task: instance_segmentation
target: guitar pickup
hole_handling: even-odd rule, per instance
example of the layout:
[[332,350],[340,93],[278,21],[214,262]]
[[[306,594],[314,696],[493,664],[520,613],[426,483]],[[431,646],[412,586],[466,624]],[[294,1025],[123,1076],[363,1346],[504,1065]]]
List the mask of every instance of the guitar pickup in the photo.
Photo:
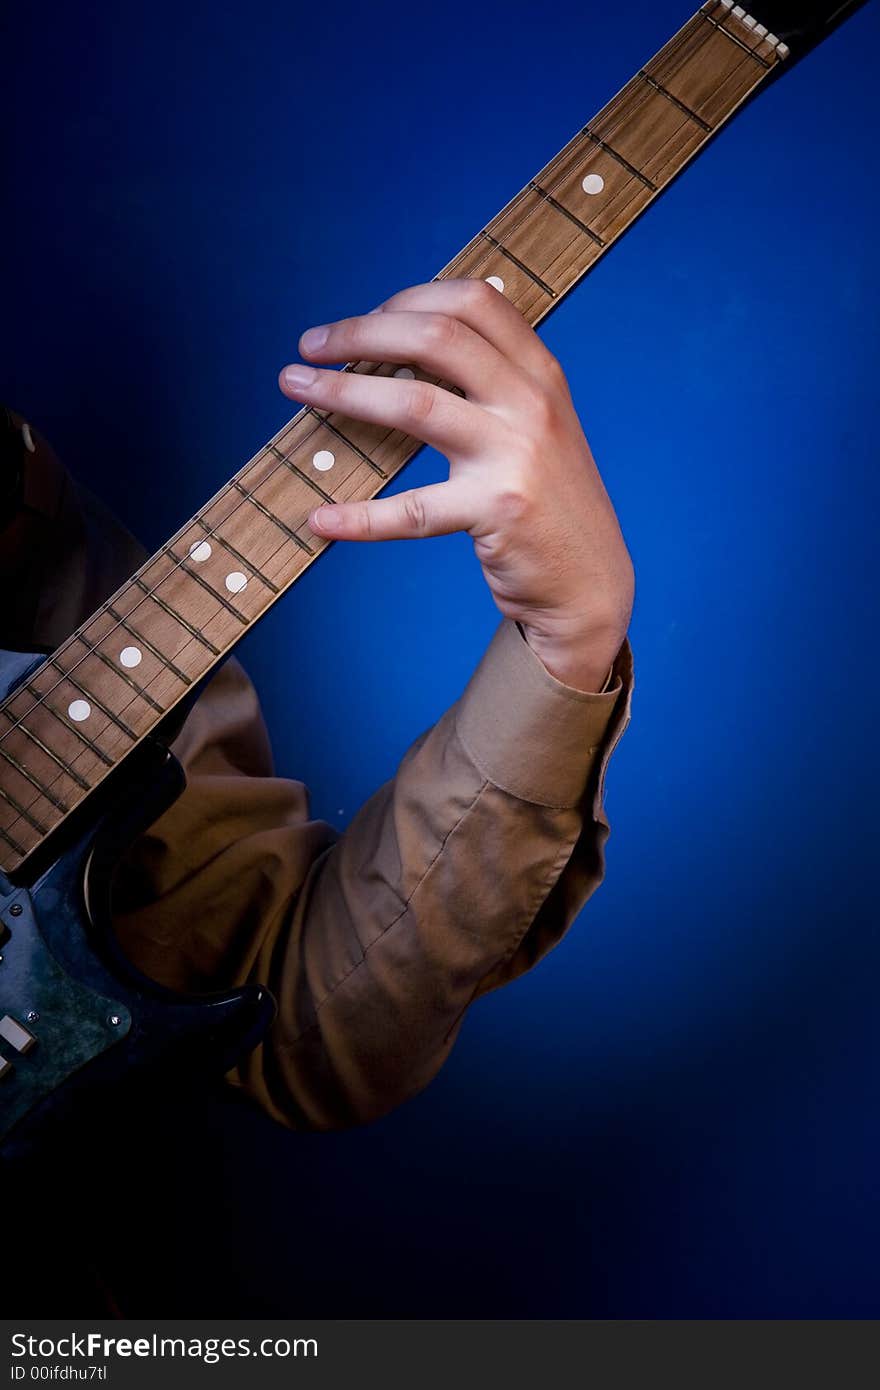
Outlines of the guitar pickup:
[[13,1064],[1,1055],[0,1056],[0,1082],[13,1070]]
[[27,1028],[20,1024],[8,1014],[0,1018],[0,1037],[21,1054],[27,1053],[36,1043],[36,1038]]

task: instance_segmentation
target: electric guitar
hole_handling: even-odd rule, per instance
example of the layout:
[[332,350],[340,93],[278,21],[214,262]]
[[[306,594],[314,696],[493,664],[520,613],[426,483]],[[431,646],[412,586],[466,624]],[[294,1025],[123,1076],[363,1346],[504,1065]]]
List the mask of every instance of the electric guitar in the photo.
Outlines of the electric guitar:
[[[0,1136],[7,1154],[19,1154],[96,1091],[140,1068],[153,1075],[164,1066],[227,1069],[269,1026],[275,1005],[259,984],[209,996],[176,996],[138,974],[114,940],[110,892],[115,862],[183,789],[186,778],[168,746],[205,681],[247,632],[329,545],[308,528],[307,515],[316,502],[371,498],[383,489],[421,447],[412,436],[305,407],[53,654],[6,653],[0,663]],[[436,277],[481,277],[513,302],[532,326],[539,323],[742,106],[817,45],[862,0],[821,0],[807,5],[750,0],[751,14],[731,0],[709,0]],[[400,364],[348,363],[344,371],[434,377]]]

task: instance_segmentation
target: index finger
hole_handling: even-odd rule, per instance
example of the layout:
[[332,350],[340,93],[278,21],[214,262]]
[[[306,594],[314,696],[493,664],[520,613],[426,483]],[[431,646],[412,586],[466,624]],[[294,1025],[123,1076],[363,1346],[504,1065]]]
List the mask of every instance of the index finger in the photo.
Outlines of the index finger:
[[450,278],[416,285],[397,292],[374,309],[374,313],[390,310],[423,310],[455,317],[475,331],[518,367],[539,380],[546,381],[548,375],[558,363],[516,307],[505,298],[503,292],[486,280],[475,278]]

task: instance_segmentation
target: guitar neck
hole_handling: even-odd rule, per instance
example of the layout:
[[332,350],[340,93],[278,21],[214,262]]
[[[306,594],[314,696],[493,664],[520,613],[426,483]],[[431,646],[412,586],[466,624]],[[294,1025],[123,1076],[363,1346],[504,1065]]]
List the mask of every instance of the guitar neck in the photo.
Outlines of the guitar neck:
[[[373,498],[422,446],[403,433],[308,407],[303,409],[0,707],[0,866],[13,873],[225,656],[330,543],[312,534],[306,517],[318,502]],[[593,119],[535,176],[435,278],[480,277],[506,295],[533,327],[568,293],[704,145],[790,54],[787,44],[729,0],[709,0]],[[377,376],[403,373],[434,381],[414,365],[358,363],[343,369]]]

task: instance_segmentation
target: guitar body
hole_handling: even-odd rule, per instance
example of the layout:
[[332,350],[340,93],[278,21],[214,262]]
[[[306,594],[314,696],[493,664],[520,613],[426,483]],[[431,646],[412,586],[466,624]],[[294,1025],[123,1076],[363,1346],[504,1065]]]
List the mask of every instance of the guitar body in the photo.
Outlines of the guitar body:
[[[269,991],[257,985],[205,996],[187,996],[163,989],[137,971],[121,950],[112,929],[112,881],[114,868],[126,850],[182,792],[186,780],[180,764],[158,737],[150,737],[115,773],[101,793],[66,830],[63,843],[48,842],[28,881],[16,882],[0,873],[0,1066],[5,1067],[0,1080],[0,1150],[4,1157],[20,1157],[58,1131],[66,1119],[104,1097],[108,1086],[139,1074],[154,1084],[165,1072],[170,1080],[200,1069],[220,1074],[257,1042],[275,1013]],[[5,659],[19,665],[23,659],[12,653]]]

